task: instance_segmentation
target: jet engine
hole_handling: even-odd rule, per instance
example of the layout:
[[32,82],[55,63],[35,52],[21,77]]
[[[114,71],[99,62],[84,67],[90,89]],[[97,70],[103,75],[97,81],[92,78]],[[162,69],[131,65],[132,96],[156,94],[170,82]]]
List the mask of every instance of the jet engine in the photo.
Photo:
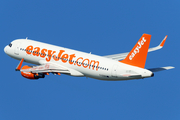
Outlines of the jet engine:
[[[34,79],[44,78],[45,76],[45,74],[41,73],[36,73],[26,72],[22,72],[21,70],[21,75],[26,78],[29,79],[33,80]],[[32,68],[32,67],[25,65],[27,66],[23,66],[22,69],[22,70],[25,69]]]

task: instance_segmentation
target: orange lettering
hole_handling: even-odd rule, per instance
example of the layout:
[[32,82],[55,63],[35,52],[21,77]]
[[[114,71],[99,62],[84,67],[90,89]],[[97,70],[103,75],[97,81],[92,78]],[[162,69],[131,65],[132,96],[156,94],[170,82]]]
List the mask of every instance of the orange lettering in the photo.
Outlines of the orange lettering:
[[40,57],[44,58],[46,54],[45,52],[47,52],[47,49],[42,49],[41,52]]
[[58,58],[55,54],[53,58],[55,61],[58,61],[61,56],[64,51],[65,53],[65,50],[60,50],[58,56]]
[[[96,70],[98,70],[99,62],[100,61],[91,60],[90,64],[91,65],[91,63],[95,63],[93,65],[93,71],[96,63],[97,63]],[[89,66],[89,70],[90,68],[91,66]]]
[[32,49],[33,51],[33,46],[31,45],[26,48],[26,52],[27,54],[31,54]]
[[73,64],[72,60],[75,56],[76,58],[75,54],[71,54],[73,55],[70,55],[69,62],[69,64]]
[[69,54],[64,54],[61,59],[62,61],[62,62],[66,63],[67,62],[66,58],[67,60],[69,56],[67,55]]
[[[82,65],[85,69],[86,67],[87,69],[88,65],[90,70],[91,66],[93,71],[95,67],[97,71],[99,66],[99,61],[91,60],[91,61],[88,59],[83,59],[83,57],[79,57],[76,61],[75,59],[75,64],[73,61],[73,59],[77,56],[74,54],[69,55],[67,54],[62,54],[66,51],[64,50],[59,50],[59,51],[58,55],[52,55],[56,53],[56,51],[44,49],[41,50],[41,54],[40,51],[40,47],[35,47],[34,50],[33,55],[35,56],[39,56],[43,58],[47,55],[46,61],[49,62],[51,60],[52,56],[55,61],[59,61],[60,57],[62,59],[60,60],[64,63],[66,63],[68,60],[69,57],[69,64],[73,64],[73,62],[75,66],[77,63],[77,66],[81,66]],[[26,52],[27,54],[31,54],[33,50],[33,46],[31,45],[26,48]]]
[[[82,62],[82,66],[85,68],[87,68],[89,63],[89,59],[84,59]],[[88,63],[85,63],[83,62],[88,61]],[[85,64],[87,65],[84,65]]]
[[[39,47],[35,47],[33,53],[34,56],[39,56],[40,47],[39,49]],[[35,50],[36,50],[36,51],[35,52]]]
[[[52,56],[56,51],[48,50],[48,58],[46,58],[46,61],[49,62],[50,61]],[[51,54],[51,52],[52,52],[52,53]]]
[[77,66],[81,66],[81,64],[78,64],[78,60],[80,59],[84,60],[83,59],[81,56],[80,58],[78,58],[76,62],[77,64]]

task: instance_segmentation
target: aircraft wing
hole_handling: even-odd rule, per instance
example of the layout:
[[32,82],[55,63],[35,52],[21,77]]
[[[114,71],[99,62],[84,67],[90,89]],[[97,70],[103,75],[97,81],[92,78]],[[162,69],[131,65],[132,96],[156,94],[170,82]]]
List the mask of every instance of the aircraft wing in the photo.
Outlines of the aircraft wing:
[[16,68],[16,71],[26,72],[35,73],[43,73],[48,75],[50,73],[56,74],[60,75],[60,73],[67,74],[73,76],[80,76],[78,77],[84,76],[84,74],[74,69],[68,68],[64,66],[58,64],[52,63],[46,63],[42,61],[42,62],[39,63],[42,65],[36,66],[30,67],[30,66],[25,68],[25,67],[21,69],[22,64],[24,60],[24,58],[22,58],[19,64]]
[[33,68],[23,69],[19,70],[23,72],[40,73],[70,73],[70,71],[66,68],[62,67],[64,66],[61,66],[57,65],[59,66],[49,63],[47,63],[42,65],[31,67]]
[[[130,53],[128,52],[124,53],[110,55],[102,56],[104,57],[116,60],[122,60],[126,58],[126,56]],[[155,51],[161,49],[164,45],[165,42],[167,38],[167,34],[162,41],[158,46],[154,47],[148,49],[148,53],[149,52]]]

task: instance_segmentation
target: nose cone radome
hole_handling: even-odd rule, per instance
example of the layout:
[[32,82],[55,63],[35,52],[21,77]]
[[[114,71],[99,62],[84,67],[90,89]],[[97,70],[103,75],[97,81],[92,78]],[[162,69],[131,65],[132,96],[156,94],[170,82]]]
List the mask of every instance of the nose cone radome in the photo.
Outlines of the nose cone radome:
[[7,55],[7,47],[9,46],[5,46],[4,49],[4,51]]

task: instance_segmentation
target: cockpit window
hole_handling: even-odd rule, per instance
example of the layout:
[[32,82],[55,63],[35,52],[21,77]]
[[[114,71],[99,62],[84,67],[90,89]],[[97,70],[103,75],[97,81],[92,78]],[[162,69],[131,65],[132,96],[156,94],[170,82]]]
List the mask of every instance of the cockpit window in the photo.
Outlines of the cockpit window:
[[12,47],[12,44],[10,42],[9,46]]

